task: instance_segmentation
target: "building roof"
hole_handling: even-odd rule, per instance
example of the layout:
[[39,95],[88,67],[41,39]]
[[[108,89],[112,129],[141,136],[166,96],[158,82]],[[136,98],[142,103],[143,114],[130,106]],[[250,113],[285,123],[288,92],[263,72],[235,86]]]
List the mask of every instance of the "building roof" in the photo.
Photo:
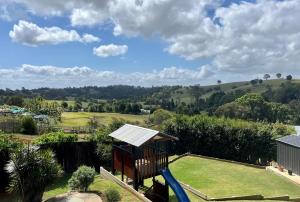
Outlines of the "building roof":
[[294,135],[288,135],[290,136],[285,136],[278,139],[276,140],[279,142],[280,142],[290,145],[300,148],[300,136]]
[[110,134],[109,136],[124,142],[128,143],[137,147],[141,146],[142,145],[151,139],[156,139],[158,140],[163,138],[165,139],[169,139],[178,140],[176,137],[170,136],[162,133],[156,130],[154,130],[137,126],[128,124],[125,124],[125,125],[121,127],[115,131]]

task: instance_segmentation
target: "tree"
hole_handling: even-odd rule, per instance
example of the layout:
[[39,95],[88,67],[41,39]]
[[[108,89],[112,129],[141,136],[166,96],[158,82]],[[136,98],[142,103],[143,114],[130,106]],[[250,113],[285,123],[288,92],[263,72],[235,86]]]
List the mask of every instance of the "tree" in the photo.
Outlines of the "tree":
[[160,124],[169,119],[173,116],[172,115],[169,111],[161,109],[158,109],[154,111],[151,120],[154,124]]
[[280,79],[282,75],[281,73],[277,73],[276,76],[279,80]]
[[270,75],[269,74],[265,74],[263,78],[266,80],[270,78]]
[[217,83],[220,84],[223,82],[221,80],[217,80]]
[[37,147],[30,147],[26,148],[20,148],[10,154],[10,162],[6,165],[6,169],[10,177],[9,192],[19,194],[21,198],[22,202],[38,202],[42,201],[42,197],[46,186],[50,183],[61,173],[61,169],[59,165],[56,161],[53,153],[49,150],[41,150]]
[[19,106],[19,107],[23,107],[24,101],[22,97],[18,96],[12,96],[11,98],[10,96],[7,102],[8,105]]
[[258,79],[254,79],[249,82],[253,85],[256,85],[258,83]]
[[286,79],[289,81],[293,80],[292,79],[292,75],[288,75],[287,77],[286,75]]
[[67,109],[68,107],[68,103],[64,101],[61,103],[62,108]]
[[96,117],[94,115],[93,117],[89,119],[88,124],[92,131],[96,130],[99,125],[99,123]]
[[37,133],[37,127],[36,123],[32,117],[30,116],[24,116],[22,119],[22,132],[25,134],[30,134],[32,135]]

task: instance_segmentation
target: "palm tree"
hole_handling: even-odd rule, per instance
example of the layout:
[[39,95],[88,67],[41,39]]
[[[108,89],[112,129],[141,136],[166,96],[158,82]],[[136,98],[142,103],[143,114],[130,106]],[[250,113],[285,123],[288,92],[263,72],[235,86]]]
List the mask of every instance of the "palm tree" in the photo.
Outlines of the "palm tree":
[[38,202],[42,201],[42,197],[46,186],[61,172],[60,166],[59,165],[54,158],[53,152],[49,150],[41,150],[35,146],[29,146],[26,148],[20,148],[10,154],[10,160],[6,167],[7,172],[9,173],[10,177],[9,191],[19,194],[21,198],[22,202]]
[[223,82],[221,80],[217,80],[217,83],[220,84]]

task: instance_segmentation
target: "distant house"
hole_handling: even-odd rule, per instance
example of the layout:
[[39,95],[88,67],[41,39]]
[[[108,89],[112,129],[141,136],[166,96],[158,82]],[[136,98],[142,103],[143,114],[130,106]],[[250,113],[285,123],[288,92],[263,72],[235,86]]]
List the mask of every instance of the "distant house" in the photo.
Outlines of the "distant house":
[[150,114],[151,112],[151,110],[141,109],[141,113],[144,114]]
[[300,175],[300,136],[298,135],[288,135],[290,136],[285,136],[280,138],[276,140],[277,142],[277,162],[281,167],[282,165],[285,169],[289,170],[298,175]]
[[48,120],[49,117],[46,115],[35,115],[33,118],[36,120],[40,121],[44,121]]

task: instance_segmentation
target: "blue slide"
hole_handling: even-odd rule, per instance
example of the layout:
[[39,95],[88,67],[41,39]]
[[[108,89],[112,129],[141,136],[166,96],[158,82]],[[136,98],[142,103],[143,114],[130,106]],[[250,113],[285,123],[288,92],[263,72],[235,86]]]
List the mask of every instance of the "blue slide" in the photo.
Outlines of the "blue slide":
[[190,201],[187,195],[184,190],[176,179],[174,178],[169,169],[166,169],[162,170],[162,175],[166,181],[166,182],[172,189],[176,195],[177,198],[179,202],[190,202]]

